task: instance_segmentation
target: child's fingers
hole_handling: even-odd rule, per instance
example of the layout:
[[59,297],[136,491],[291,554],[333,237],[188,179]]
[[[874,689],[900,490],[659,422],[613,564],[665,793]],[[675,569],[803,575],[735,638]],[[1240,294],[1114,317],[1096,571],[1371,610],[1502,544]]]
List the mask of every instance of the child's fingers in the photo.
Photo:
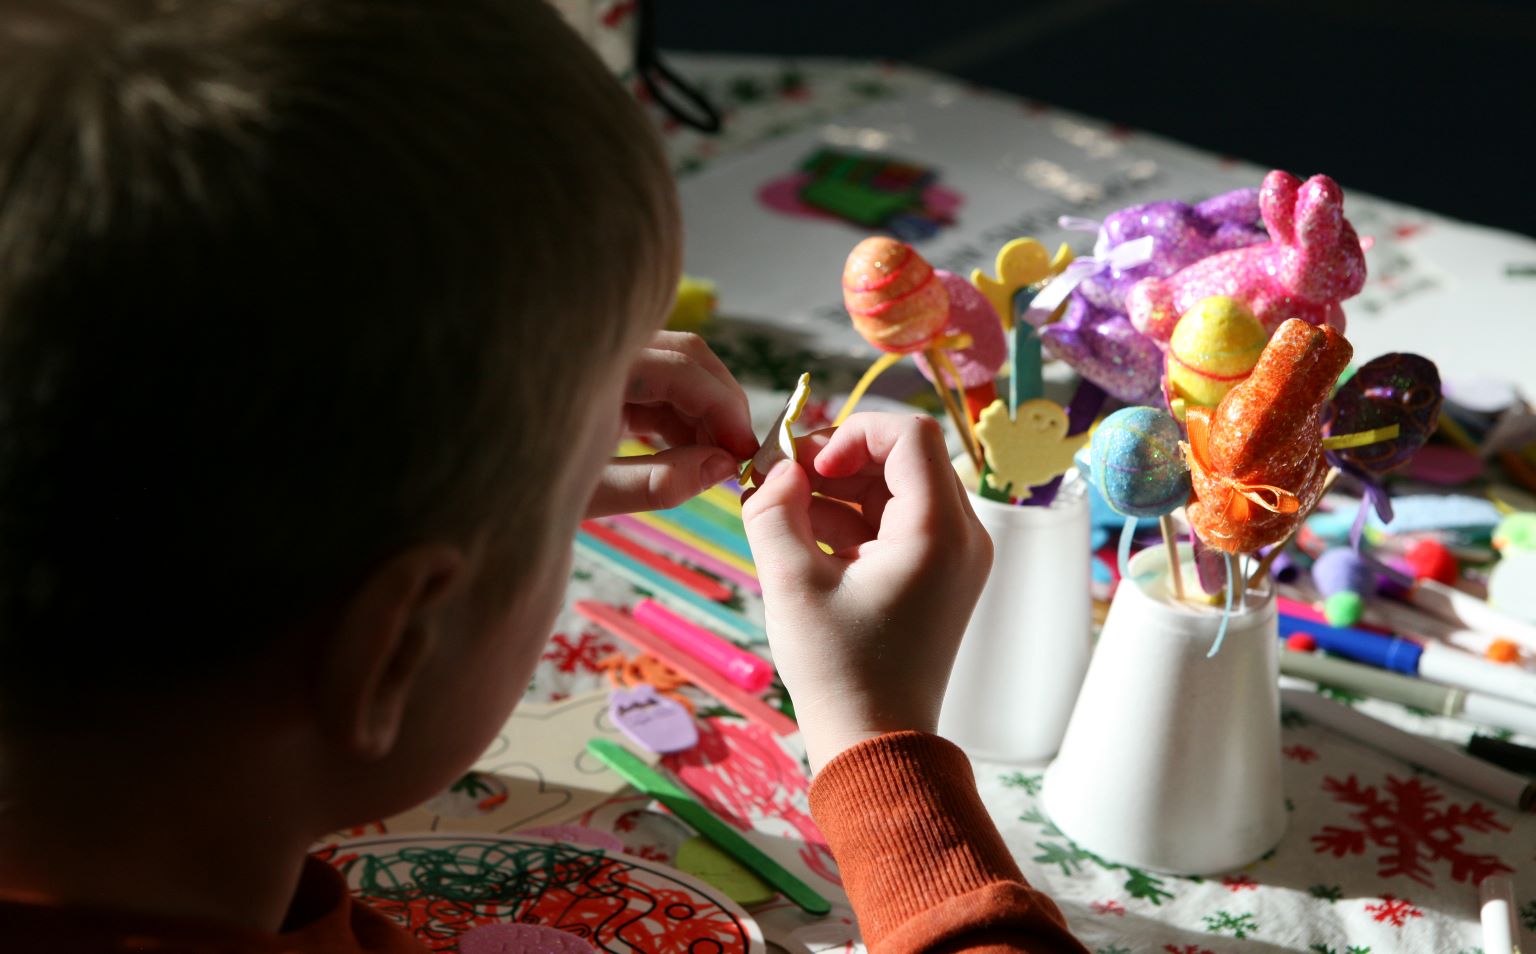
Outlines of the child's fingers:
[[807,476],[798,464],[785,460],[776,465],[765,480],[743,500],[743,521],[760,580],[769,590],[813,583],[818,580],[830,565],[831,558],[817,547],[811,514],[812,497]]
[[605,468],[588,506],[586,517],[595,517],[675,507],[735,473],[736,463],[729,453],[714,447],[694,445],[665,450],[656,454],[612,459]]
[[758,445],[752,430],[749,410],[744,396],[738,387],[721,381],[689,356],[677,351],[649,348],[643,351],[633,367],[624,400],[629,405],[672,406],[682,417],[695,419],[716,442],[741,460],[751,457]]
[[880,518],[883,531],[894,513],[900,515],[900,523],[891,530],[933,531],[935,519],[943,524],[966,519],[968,512],[945,445],[941,428],[935,419],[919,415],[855,414],[847,420],[812,462],[815,470],[830,482],[879,477],[891,496]]
[[[657,332],[650,345],[642,351],[631,373],[629,401],[644,405],[648,402],[667,402],[700,421],[721,446],[743,459],[748,458],[757,450],[757,441],[745,392],[722,361],[699,336],[686,332]],[[637,390],[637,381],[645,386]]]
[[877,535],[877,525],[873,524],[859,511],[843,502],[824,497],[812,497],[810,504],[810,517],[815,538],[831,547],[834,552],[840,553],[875,539]]
[[655,333],[649,347],[674,351],[685,355],[728,387],[741,394],[745,404],[745,396],[734,376],[699,334],[684,332],[663,330]]
[[703,432],[698,422],[681,416],[673,408],[662,405],[626,405],[624,412],[625,431],[634,435],[651,435],[659,437],[669,448],[699,444],[713,443]]

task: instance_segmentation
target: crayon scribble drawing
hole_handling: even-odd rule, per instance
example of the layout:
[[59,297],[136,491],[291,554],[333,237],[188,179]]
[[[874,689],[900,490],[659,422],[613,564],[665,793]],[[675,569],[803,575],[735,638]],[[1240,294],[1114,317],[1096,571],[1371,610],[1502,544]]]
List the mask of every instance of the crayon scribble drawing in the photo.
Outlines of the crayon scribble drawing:
[[[427,803],[385,820],[384,828],[391,833],[441,830],[508,833],[526,828],[558,824],[590,810],[626,788],[622,779],[586,752],[586,741],[594,736],[622,741],[624,737],[608,716],[609,691],[605,689],[549,704],[520,703],[496,738],[467,774]],[[659,756],[639,750],[636,755],[653,766]]]
[[725,895],[679,872],[629,856],[523,836],[429,834],[373,837],[335,843],[317,854],[341,871],[354,895],[410,930],[431,951],[456,951],[459,936],[477,926],[500,923],[537,924],[572,933],[603,951],[666,954],[766,954],[760,927]]

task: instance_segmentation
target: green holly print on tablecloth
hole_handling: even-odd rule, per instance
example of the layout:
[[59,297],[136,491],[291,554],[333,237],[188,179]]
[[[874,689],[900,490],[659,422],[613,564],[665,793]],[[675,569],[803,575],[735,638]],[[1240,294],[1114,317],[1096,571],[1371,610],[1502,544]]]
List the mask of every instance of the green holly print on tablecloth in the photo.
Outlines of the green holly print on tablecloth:
[[1061,841],[1037,841],[1035,846],[1043,852],[1031,859],[1036,862],[1060,867],[1064,875],[1071,877],[1081,872],[1086,863],[1108,872],[1123,872],[1127,877],[1122,887],[1133,898],[1147,901],[1156,906],[1176,896],[1166,889],[1162,878],[1140,869],[1112,862],[1078,846],[1069,839],[1037,808],[1032,808],[1021,816],[1021,820],[1042,826],[1044,836],[1057,839]]
[[1219,909],[1215,914],[1206,916],[1202,919],[1207,930],[1212,933],[1224,934],[1229,933],[1235,938],[1244,939],[1259,929],[1252,913],[1233,914]]
[[1314,884],[1307,889],[1312,897],[1332,903],[1340,901],[1344,896],[1342,888],[1338,885]]
[[1341,949],[1320,943],[1309,946],[1308,950],[1317,954],[1371,954],[1371,948],[1367,946],[1357,946],[1351,945]]
[[1043,785],[1043,774],[1038,773],[1026,775],[1020,772],[1012,772],[1001,776],[1000,781],[1006,786],[1023,790],[1028,796],[1037,796],[1040,792]]

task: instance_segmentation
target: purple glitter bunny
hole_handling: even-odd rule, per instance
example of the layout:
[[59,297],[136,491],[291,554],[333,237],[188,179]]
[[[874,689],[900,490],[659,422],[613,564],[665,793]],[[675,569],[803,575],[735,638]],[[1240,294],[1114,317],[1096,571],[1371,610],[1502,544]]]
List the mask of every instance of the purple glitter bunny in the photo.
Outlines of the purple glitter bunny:
[[1116,247],[1150,235],[1154,241],[1151,259],[1142,265],[1122,269],[1110,267],[1084,280],[1072,293],[1064,319],[1041,329],[1041,339],[1050,352],[1118,399],[1132,404],[1157,403],[1164,360],[1158,344],[1133,328],[1125,312],[1125,297],[1132,285],[1146,277],[1166,277],[1207,256],[1259,243],[1268,237],[1260,217],[1259,190],[1250,188],[1224,193],[1194,205],[1176,201],[1162,201],[1125,208],[1109,215],[1100,227],[1094,257],[1102,259]]

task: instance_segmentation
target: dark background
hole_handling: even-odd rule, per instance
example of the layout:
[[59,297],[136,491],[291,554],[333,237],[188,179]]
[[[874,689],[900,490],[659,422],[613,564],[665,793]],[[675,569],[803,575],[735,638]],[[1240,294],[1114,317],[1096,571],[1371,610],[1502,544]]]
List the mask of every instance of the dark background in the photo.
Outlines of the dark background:
[[1536,146],[1536,0],[993,0],[873,2],[869,0],[655,0],[657,44],[664,49],[902,60],[1213,151],[1305,175],[1325,171],[1344,185],[1458,218],[1536,235]]

